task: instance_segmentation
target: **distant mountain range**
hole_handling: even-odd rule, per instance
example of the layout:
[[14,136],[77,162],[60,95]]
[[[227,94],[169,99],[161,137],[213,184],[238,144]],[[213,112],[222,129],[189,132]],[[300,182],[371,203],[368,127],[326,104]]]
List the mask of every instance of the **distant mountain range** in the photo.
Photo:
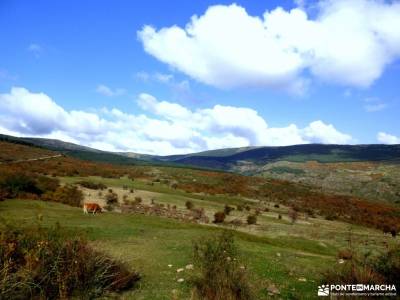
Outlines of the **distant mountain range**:
[[145,164],[185,166],[216,169],[230,171],[238,170],[242,166],[253,166],[249,169],[254,169],[254,166],[262,166],[270,162],[283,161],[297,162],[316,161],[323,163],[330,162],[381,161],[396,162],[400,162],[400,145],[384,145],[380,144],[360,145],[339,145],[309,144],[288,146],[272,147],[248,147],[213,150],[190,154],[180,155],[159,156],[126,152],[113,152],[103,151],[58,140],[52,139],[16,137],[5,135],[0,135],[0,140],[17,143],[32,145],[63,153],[78,158],[88,160],[122,164],[137,164],[141,165]]

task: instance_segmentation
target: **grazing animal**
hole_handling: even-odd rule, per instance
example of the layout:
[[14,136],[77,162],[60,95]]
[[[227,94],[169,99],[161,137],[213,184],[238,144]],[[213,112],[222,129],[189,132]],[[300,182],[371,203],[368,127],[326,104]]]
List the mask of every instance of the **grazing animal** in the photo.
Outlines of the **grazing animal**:
[[92,213],[93,215],[97,213],[101,213],[102,212],[102,208],[96,203],[85,203],[83,206],[83,211],[85,214]]

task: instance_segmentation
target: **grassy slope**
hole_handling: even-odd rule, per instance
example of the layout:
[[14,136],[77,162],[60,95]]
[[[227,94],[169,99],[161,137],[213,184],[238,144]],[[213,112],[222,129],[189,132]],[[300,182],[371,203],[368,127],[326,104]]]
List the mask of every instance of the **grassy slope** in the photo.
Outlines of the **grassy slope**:
[[[44,224],[49,225],[58,222],[62,225],[86,231],[95,247],[123,260],[133,267],[139,269],[144,276],[140,289],[125,294],[127,299],[171,299],[172,290],[177,290],[181,299],[188,299],[191,288],[185,283],[176,283],[178,277],[188,278],[188,270],[177,277],[176,269],[191,263],[191,247],[193,239],[215,233],[222,228],[212,225],[204,225],[188,224],[164,218],[138,215],[130,215],[114,213],[107,213],[97,216],[84,216],[80,209],[58,204],[24,200],[10,200],[0,203],[0,215],[10,221],[29,226],[35,222],[38,214],[42,214]],[[317,283],[321,272],[334,264],[336,250],[346,245],[349,225],[341,222],[332,222],[321,219],[311,219],[307,222],[301,220],[295,225],[290,225],[285,216],[282,221],[276,218],[277,213],[286,214],[285,207],[278,208],[271,207],[271,211],[259,217],[259,225],[245,226],[235,233],[239,246],[248,265],[256,286],[260,288],[259,299],[266,298],[265,288],[272,282],[278,286],[284,298],[303,298],[311,299],[315,297]],[[124,192],[121,186],[127,184],[135,188],[135,192],[132,196],[148,191],[158,202],[176,204],[179,209],[183,209],[185,200],[190,199],[199,207],[203,207],[208,211],[214,211],[221,208],[227,199],[220,196],[209,196],[203,200],[196,195],[184,193],[159,184],[151,186],[137,180],[130,182],[125,178],[119,179],[107,179],[91,177],[91,181],[103,182],[118,192]],[[374,230],[353,225],[354,239],[366,249],[378,249],[391,240]],[[246,213],[234,212],[232,218],[245,217]],[[80,178],[63,178],[63,182],[76,180]],[[306,283],[298,280],[302,277],[307,278]],[[168,268],[168,264],[172,264],[173,268]]]
[[332,192],[340,194],[357,196],[374,201],[386,201],[400,205],[400,170],[399,165],[395,163],[363,162],[341,163],[321,163],[315,162],[299,163],[279,161],[281,162],[271,163],[264,166],[259,170],[258,176],[305,183],[320,188],[324,191]]
[[[199,236],[208,235],[219,229],[213,227],[180,223],[168,219],[136,215],[123,215],[116,213],[109,213],[97,216],[89,216],[83,215],[80,209],[57,204],[23,200],[8,200],[0,204],[0,212],[5,219],[28,225],[36,222],[36,215],[40,214],[44,216],[44,224],[49,225],[59,222],[62,226],[84,229],[97,248],[123,260],[133,267],[139,269],[144,276],[140,290],[129,292],[124,296],[134,299],[169,299],[173,289],[177,289],[184,299],[189,295],[189,287],[185,284],[180,284],[176,282],[177,277],[176,268],[183,267],[191,262],[191,241]],[[268,239],[259,238],[244,234],[237,234],[239,246],[248,262],[250,270],[256,274],[255,280],[260,280],[267,286],[264,278],[270,278],[280,286],[282,293],[285,298],[292,294],[312,299],[315,293],[315,283],[310,280],[316,280],[319,270],[333,261],[332,257],[318,251],[302,253]],[[305,283],[298,281],[297,277],[306,277],[309,281]],[[187,271],[178,277],[187,278]],[[281,253],[281,259],[276,256],[277,252]],[[168,264],[172,264],[173,268],[168,268]],[[288,272],[293,272],[293,276],[289,276]]]

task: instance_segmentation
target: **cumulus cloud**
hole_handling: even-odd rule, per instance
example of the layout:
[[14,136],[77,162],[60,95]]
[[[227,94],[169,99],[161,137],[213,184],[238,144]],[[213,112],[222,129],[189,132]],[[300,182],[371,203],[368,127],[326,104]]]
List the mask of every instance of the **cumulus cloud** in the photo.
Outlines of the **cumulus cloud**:
[[299,7],[289,10],[278,7],[259,16],[250,16],[244,8],[236,4],[210,6],[202,16],[193,16],[185,27],[174,26],[157,29],[146,24],[138,35],[146,52],[165,63],[199,81],[216,87],[227,88],[245,86],[254,86],[282,88],[298,93],[304,92],[310,82],[304,73],[331,83],[357,87],[367,87],[382,75],[386,66],[400,57],[400,3],[375,0],[328,0],[318,2],[315,13],[311,17],[303,7],[304,1],[297,1]]
[[285,145],[311,143],[335,143],[344,144],[353,142],[352,136],[340,132],[332,125],[319,120],[312,122],[304,128],[300,128],[293,124],[283,127],[270,127],[265,120],[254,110],[250,108],[218,105],[208,108],[192,110],[177,103],[159,100],[152,95],[143,93],[138,96],[137,104],[144,112],[140,114],[129,114],[116,109],[105,108],[91,112],[76,110],[67,111],[47,95],[43,93],[34,93],[24,88],[13,87],[9,93],[0,94],[0,132],[13,135],[32,136],[55,138],[105,150],[118,151],[129,151],[162,155],[194,152],[219,148],[270,145]]
[[400,144],[400,137],[395,136],[384,132],[379,132],[377,135],[377,139],[380,143],[387,144]]
[[112,97],[124,95],[126,92],[126,90],[122,88],[119,88],[113,89],[105,85],[101,84],[99,84],[96,89],[96,92],[100,94],[108,97]]

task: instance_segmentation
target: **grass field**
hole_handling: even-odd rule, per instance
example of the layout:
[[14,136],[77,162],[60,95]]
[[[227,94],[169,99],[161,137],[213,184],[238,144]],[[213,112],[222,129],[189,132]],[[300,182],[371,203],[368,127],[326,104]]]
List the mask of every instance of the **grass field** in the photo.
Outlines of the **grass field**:
[[[192,271],[176,272],[177,269],[192,263],[192,242],[196,239],[218,233],[222,228],[233,229],[229,225],[219,226],[212,224],[191,224],[161,217],[109,212],[95,216],[83,214],[81,209],[60,204],[33,200],[8,200],[0,203],[0,216],[10,222],[23,226],[29,226],[37,222],[39,214],[43,216],[43,225],[48,226],[58,222],[63,226],[83,232],[95,247],[125,262],[142,274],[143,278],[138,289],[122,294],[123,299],[190,299],[191,287],[187,281]],[[275,208],[271,202],[270,211],[258,216],[258,224],[237,227],[234,232],[243,259],[248,268],[259,299],[268,299],[268,288],[274,285],[280,290],[280,297],[287,299],[311,299],[316,298],[317,285],[324,270],[334,267],[337,262],[336,254],[339,249],[346,247],[349,234],[350,225],[342,222],[328,221],[320,217],[305,219],[301,216],[296,224],[292,225],[287,217],[287,208],[282,206]],[[184,210],[184,204],[189,198],[198,207],[203,207],[210,216],[216,211],[222,209],[229,199],[225,196],[209,196],[189,194],[161,184],[150,185],[145,181],[136,180],[133,182],[126,178],[116,179],[107,179],[96,177],[89,177],[91,181],[104,183],[120,195],[127,193],[122,187],[127,185],[135,190],[131,197],[140,195],[146,203],[152,198],[157,202],[177,205],[179,209]],[[375,230],[352,225],[351,229],[353,242],[365,251],[369,250],[378,251],[394,240]],[[248,212],[235,211],[227,219],[240,218],[245,220]],[[62,182],[73,182],[83,178],[62,178]],[[238,199],[233,202],[243,201],[252,202],[252,199]],[[177,278],[185,278],[184,283],[178,283]],[[276,217],[279,213],[283,215],[282,221]],[[92,197],[96,197],[96,191],[90,191]],[[89,192],[84,190],[86,199]]]

